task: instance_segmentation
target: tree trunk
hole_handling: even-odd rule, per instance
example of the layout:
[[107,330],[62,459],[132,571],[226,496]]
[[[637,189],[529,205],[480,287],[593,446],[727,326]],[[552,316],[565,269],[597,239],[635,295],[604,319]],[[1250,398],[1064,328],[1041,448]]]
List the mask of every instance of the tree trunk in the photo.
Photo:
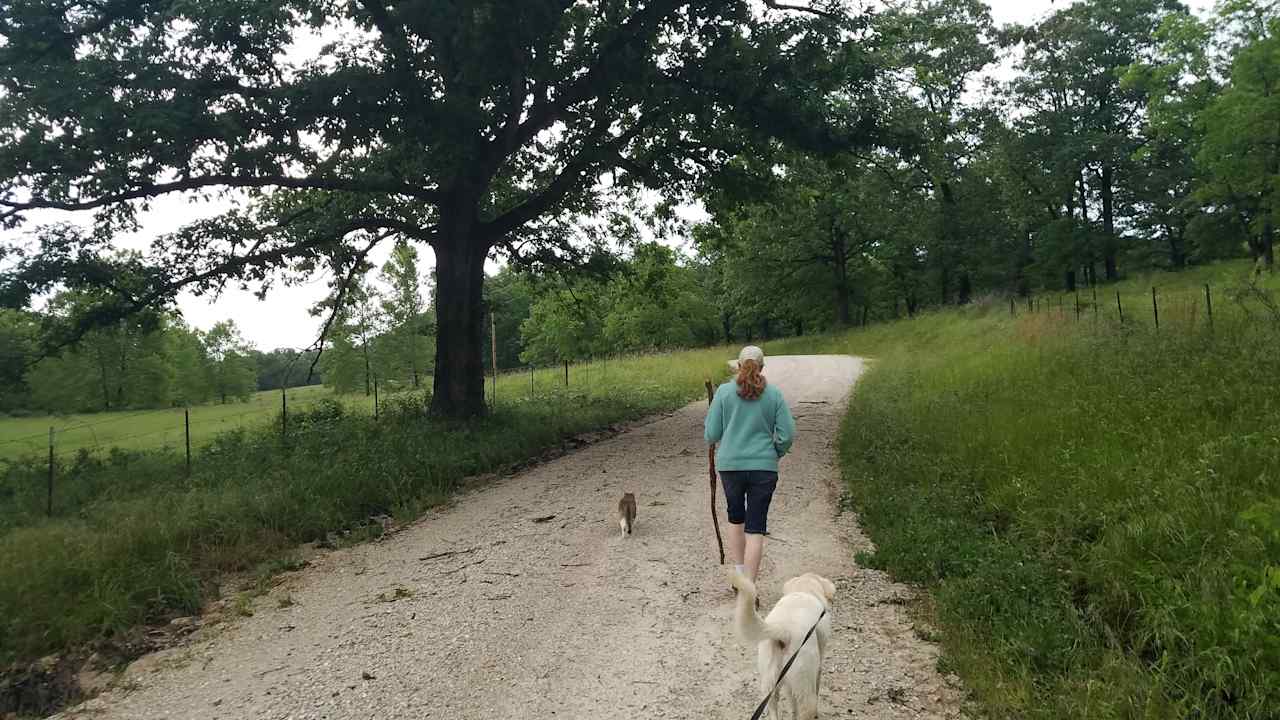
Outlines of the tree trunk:
[[362,331],[362,349],[364,358],[365,370],[365,380],[366,398],[372,394],[370,361],[368,349],[368,340]]
[[837,230],[835,220],[832,219],[830,227],[830,241],[836,285],[837,322],[842,328],[851,325],[850,289],[848,280],[847,253],[843,236]]
[[730,344],[733,342],[732,329],[732,314],[728,313],[721,313],[721,322],[724,335],[725,344]]
[[1065,274],[1065,284],[1067,292],[1074,292],[1076,289],[1076,274],[1075,270],[1068,270]]
[[958,288],[958,304],[967,305],[971,300],[972,289],[970,275],[966,272],[962,272],[960,276]]
[[473,235],[471,220],[442,217],[439,238],[434,245],[436,258],[437,334],[436,360],[430,411],[435,415],[458,419],[485,415],[482,333],[484,262],[489,246]]
[[1272,219],[1267,219],[1264,224],[1261,240],[1261,254],[1265,269],[1270,272],[1274,270],[1275,262],[1274,243],[1276,230]]
[[98,353],[98,362],[100,370],[101,380],[101,385],[103,393],[104,405],[104,411],[111,411],[110,386],[108,378],[106,361],[101,352]]
[[837,314],[838,324],[843,327],[851,325],[851,307],[850,290],[846,281],[840,280],[837,284],[836,294]]
[[1102,213],[1104,240],[1104,254],[1106,277],[1107,281],[1114,281],[1118,279],[1118,268],[1117,264],[1118,248],[1118,240],[1115,234],[1114,219],[1114,171],[1109,165],[1103,167],[1100,175],[1101,183]]
[[1167,238],[1169,247],[1170,263],[1173,268],[1178,269],[1186,268],[1187,260],[1185,248],[1183,240],[1184,230],[1180,228],[1176,230],[1171,227],[1166,227]]
[[119,361],[119,370],[120,374],[117,380],[116,401],[117,407],[124,407],[124,386],[127,369],[127,334],[122,331]]

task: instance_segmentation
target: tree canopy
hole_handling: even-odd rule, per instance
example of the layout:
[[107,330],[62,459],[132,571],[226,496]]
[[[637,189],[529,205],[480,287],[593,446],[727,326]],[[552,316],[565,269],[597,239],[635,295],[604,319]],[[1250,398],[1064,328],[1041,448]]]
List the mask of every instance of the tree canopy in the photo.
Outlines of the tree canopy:
[[[163,0],[84,2],[19,0],[6,6],[0,36],[0,223],[14,229],[35,209],[94,211],[93,233],[45,233],[4,282],[4,303],[21,306],[59,282],[110,289],[111,297],[74,322],[75,334],[129,312],[169,302],[178,291],[212,292],[232,281],[264,287],[334,268],[334,294],[339,302],[373,246],[393,238],[432,246],[437,272],[437,333],[433,409],[458,417],[483,412],[480,329],[483,263],[495,251],[525,265],[577,259],[568,218],[600,208],[603,172],[621,175],[609,193],[644,185],[674,192],[691,190],[702,176],[761,138],[782,137],[802,148],[822,151],[870,141],[876,109],[861,94],[872,71],[858,47],[856,20],[839,2],[807,8],[775,3],[611,0],[588,4],[549,0],[466,3],[366,0],[349,3],[174,3]],[[197,222],[159,240],[145,257],[123,262],[105,253],[113,233],[132,228],[149,200],[168,193],[224,194],[234,190],[243,201],[221,216]],[[306,37],[322,45],[314,54],[303,50]]]

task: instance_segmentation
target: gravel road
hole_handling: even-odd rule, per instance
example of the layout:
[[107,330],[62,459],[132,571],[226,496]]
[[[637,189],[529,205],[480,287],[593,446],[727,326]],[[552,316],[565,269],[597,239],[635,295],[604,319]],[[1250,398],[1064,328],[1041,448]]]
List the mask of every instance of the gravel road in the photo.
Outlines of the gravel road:
[[[183,645],[140,659],[107,692],[60,717],[305,719],[322,718],[582,718],[748,718],[756,702],[753,650],[742,645],[730,630],[733,598],[717,560],[707,505],[706,455],[701,436],[704,401],[511,477],[479,486],[381,541],[321,554],[256,602],[254,615],[202,628]],[[846,399],[863,367],[855,357],[770,357],[766,373],[792,404],[799,430],[793,454],[784,461],[770,520],[771,533],[760,580],[763,604],[772,605],[785,578],[809,570],[831,577],[838,586],[832,643],[822,681],[822,718],[960,718],[961,690],[936,670],[937,649],[919,638],[901,602],[912,591],[854,563],[854,552],[870,547],[851,512],[838,513],[837,431]],[[613,512],[623,491],[636,492],[639,506],[635,535],[622,539]]]

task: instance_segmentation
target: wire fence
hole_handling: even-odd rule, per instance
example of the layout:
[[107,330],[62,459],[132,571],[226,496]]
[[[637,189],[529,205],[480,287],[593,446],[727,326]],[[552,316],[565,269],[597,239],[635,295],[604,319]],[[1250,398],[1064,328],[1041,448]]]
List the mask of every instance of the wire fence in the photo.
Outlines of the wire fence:
[[[108,413],[97,419],[76,419],[60,427],[52,423],[48,429],[0,441],[0,464],[20,464],[31,470],[39,463],[47,466],[44,511],[51,516],[56,511],[58,479],[69,480],[68,473],[76,473],[80,457],[102,456],[121,451],[178,451],[176,471],[191,475],[201,447],[215,441],[221,433],[247,428],[280,434],[282,446],[311,429],[298,421],[298,416],[326,398],[339,401],[348,409],[370,413],[377,422],[386,414],[388,403],[402,404],[407,396],[422,396],[418,390],[405,387],[388,394],[382,382],[373,377],[366,402],[356,397],[315,392],[314,386],[281,389],[276,402],[266,402],[265,391],[252,401],[252,409],[228,412],[234,405],[202,405]],[[600,386],[610,375],[610,366],[646,353],[606,355],[550,365],[533,365],[502,370],[485,378],[484,403],[495,411],[500,403],[516,403],[538,400],[566,401]]]
[[[1207,283],[1202,288],[1163,290],[1157,286],[1151,286],[1149,297],[1122,294],[1119,290],[1101,289],[1096,286],[1065,293],[1010,295],[1007,300],[1010,317],[1045,316],[1059,320],[1090,321],[1109,321],[1125,327],[1146,326],[1156,331],[1187,331],[1203,329],[1212,332],[1224,318],[1224,292]],[[1235,315],[1238,307],[1245,307],[1237,302],[1230,312]],[[1258,299],[1265,301],[1266,295],[1257,295]]]

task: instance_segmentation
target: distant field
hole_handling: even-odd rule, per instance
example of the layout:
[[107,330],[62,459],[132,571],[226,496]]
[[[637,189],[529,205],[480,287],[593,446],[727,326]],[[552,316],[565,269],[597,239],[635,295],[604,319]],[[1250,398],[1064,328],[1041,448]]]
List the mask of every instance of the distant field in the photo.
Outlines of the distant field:
[[[83,448],[103,450],[113,447],[132,450],[174,448],[183,447],[183,408],[145,410],[16,418],[0,416],[0,460],[35,455],[43,457],[48,452],[48,431],[51,426],[55,432],[55,453],[60,457],[70,455]],[[281,409],[280,391],[257,392],[246,402],[201,405],[190,408],[193,447],[203,446],[219,434],[228,430],[274,420]],[[536,390],[537,395],[559,392],[566,386],[563,367],[537,368],[533,373],[526,369],[500,372],[498,393],[499,403],[528,399]],[[373,400],[361,393],[337,396],[321,385],[288,390],[288,405],[291,410],[302,410],[322,399],[336,397],[349,409],[372,413]],[[596,388],[618,373],[610,368],[628,360],[620,358],[612,361],[601,359],[570,365],[569,389]],[[486,377],[485,396],[490,397],[492,379]],[[424,387],[430,387],[431,377],[422,380]],[[381,401],[395,396],[383,393]]]
[[[184,417],[182,408],[16,418],[0,418],[0,459],[13,459],[30,455],[45,455],[48,450],[48,433],[50,426],[55,430],[55,453],[60,456],[74,453],[82,448],[103,449],[114,447],[129,449],[180,448],[184,442]],[[276,416],[282,406],[279,390],[255,393],[249,401],[195,406],[190,409],[192,446],[202,446],[218,434],[230,429],[264,422]],[[333,393],[320,385],[288,390],[289,408],[301,410],[322,398],[333,397]],[[342,397],[343,403],[352,409],[372,410],[372,401],[361,394]]]

